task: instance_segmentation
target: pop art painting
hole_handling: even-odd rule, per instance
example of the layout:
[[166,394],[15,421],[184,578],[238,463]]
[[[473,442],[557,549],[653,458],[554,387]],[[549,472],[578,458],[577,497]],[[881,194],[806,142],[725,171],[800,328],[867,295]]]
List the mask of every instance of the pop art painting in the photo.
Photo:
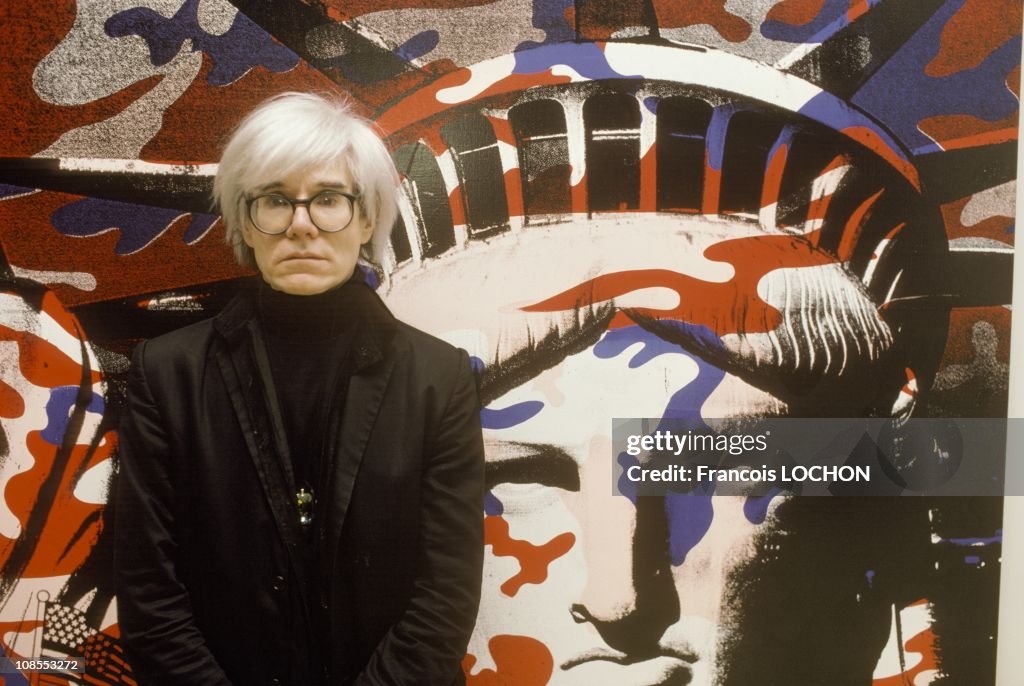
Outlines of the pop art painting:
[[569,684],[849,684],[887,686],[994,683],[1002,525],[999,499],[761,498],[721,495],[613,496],[611,418],[910,417],[1006,417],[1023,8],[1019,0],[606,0],[408,0],[401,2],[318,0],[47,0],[4,7],[7,58],[0,81],[0,274],[0,651],[7,659],[84,657],[81,671],[5,673],[9,684],[135,684],[119,635],[113,585],[109,495],[117,470],[117,427],[131,350],[140,341],[216,314],[250,273],[235,263],[209,195],[221,146],[242,115],[268,96],[287,91],[341,93],[384,134],[401,177],[401,213],[382,261],[363,270],[397,317],[468,351],[478,374],[487,457],[484,594],[463,667],[470,686]]

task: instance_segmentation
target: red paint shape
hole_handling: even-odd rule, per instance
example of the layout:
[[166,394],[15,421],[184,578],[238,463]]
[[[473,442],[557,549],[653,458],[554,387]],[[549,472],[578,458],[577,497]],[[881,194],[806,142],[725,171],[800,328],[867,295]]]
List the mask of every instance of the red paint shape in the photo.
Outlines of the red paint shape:
[[854,211],[847,220],[837,252],[840,261],[848,261],[852,256],[867,220],[871,215],[871,209],[885,191],[881,189],[863,201]]
[[907,367],[905,370],[905,376],[908,382],[902,387],[901,392],[912,396],[917,396],[917,391],[916,376],[911,368]]
[[652,145],[640,160],[640,173],[639,212],[653,212],[657,210],[657,155],[656,146]]
[[659,28],[683,28],[689,26],[705,24],[709,25],[728,41],[736,43],[747,40],[752,32],[752,27],[745,19],[728,11],[725,7],[727,0],[691,0],[687,3],[676,0],[652,0]]
[[[19,652],[11,645],[6,642],[6,637],[11,634],[23,649],[27,647],[31,650],[35,645],[26,645],[31,642],[26,641],[22,644],[19,640],[18,634],[25,634],[42,628],[46,624],[43,620],[26,618],[15,621],[0,621],[0,644],[3,648],[3,655],[10,659],[37,657],[33,655],[25,655]],[[3,686],[8,683],[2,675],[0,675],[0,686]],[[36,608],[34,603],[27,614],[35,614]],[[25,683],[25,679],[20,679],[18,683]]]
[[[600,275],[541,302],[522,308],[526,311],[564,311],[610,300],[634,291],[646,288],[669,288],[679,295],[679,305],[670,309],[633,308],[635,312],[646,316],[706,326],[720,336],[729,333],[750,333],[771,331],[781,323],[781,314],[758,296],[757,285],[763,276],[776,269],[818,266],[835,262],[835,258],[813,246],[819,232],[812,232],[804,236],[759,236],[728,240],[711,246],[703,253],[707,259],[731,264],[735,269],[735,277],[724,283],[710,282],[684,274],[662,269],[626,271]],[[634,323],[623,311],[611,321],[609,328],[616,328]]]
[[938,669],[938,660],[935,649],[935,635],[931,629],[926,629],[905,641],[905,652],[910,653],[917,653],[921,654],[921,660],[911,668],[897,675],[881,679],[874,679],[871,686],[905,686],[916,683],[916,677],[926,671]]
[[490,123],[497,141],[506,143],[514,148],[518,146],[518,141],[517,141],[510,121],[506,118],[485,114],[485,117]]
[[940,115],[927,118],[921,121],[918,126],[919,130],[933,140],[945,151],[996,144],[1017,140],[1017,132],[1018,119],[1016,114],[991,122],[979,118],[972,115],[961,114],[959,115]]
[[[315,92],[337,91],[337,86],[303,61],[288,72],[273,73],[260,66],[251,70],[238,80],[226,86],[212,86],[206,81],[212,66],[212,59],[204,52],[202,69],[197,77],[183,94],[165,110],[161,130],[141,151],[140,158],[148,161],[182,163],[200,163],[217,161],[229,134],[243,117],[260,102],[273,95],[288,91]],[[369,110],[356,104],[355,109],[365,115]]]
[[83,291],[66,284],[53,284],[52,290],[64,305],[72,306],[236,278],[248,273],[235,262],[232,252],[224,243],[221,231],[213,230],[191,245],[184,244],[184,223],[166,231],[142,251],[129,255],[117,255],[114,249],[119,237],[119,231],[110,231],[90,237],[69,237],[57,231],[48,220],[53,211],[82,197],[62,193],[42,192],[0,202],[0,245],[10,264],[27,269],[46,271],[79,271],[92,274],[98,283],[94,291]]
[[[390,134],[401,132],[405,128],[429,119],[460,103],[447,103],[438,100],[438,93],[444,90],[466,84],[473,74],[468,68],[461,68],[440,78],[391,107],[377,119],[377,123],[382,129]],[[548,71],[531,74],[511,74],[498,79],[489,85],[481,92],[471,96],[462,102],[470,102],[505,94],[511,92],[518,92],[537,86],[566,84],[571,82],[571,77],[561,75],[557,76]]]
[[816,18],[824,6],[825,0],[781,0],[770,9],[766,16],[766,21],[775,21],[792,26],[803,26],[808,24]]
[[[85,471],[113,455],[116,438],[114,432],[108,432],[95,450],[74,440],[90,440],[92,436],[64,436],[63,441],[69,450],[64,462],[57,464],[63,448],[43,440],[41,431],[31,431],[24,435],[7,435],[12,450],[31,456],[31,466],[10,478],[0,496],[22,527],[20,543],[32,545],[31,555],[18,576],[38,578],[72,573],[84,563],[99,536],[100,522],[98,514],[102,506],[81,501],[73,496],[75,484]],[[14,340],[19,348],[19,365],[22,375],[32,384],[43,387],[68,386],[81,387],[83,369],[52,344],[36,335],[0,326],[0,340]],[[80,331],[76,321],[50,293],[42,299],[43,312],[73,331]],[[0,537],[0,566],[5,565],[17,541]],[[101,377],[98,371],[92,371],[84,380],[87,392]],[[44,406],[50,399],[48,394],[33,395],[33,401]],[[37,413],[44,408],[37,406],[31,409]]]
[[11,419],[18,418],[24,414],[25,406],[22,398],[15,389],[0,379],[0,417]]
[[1011,313],[1007,308],[999,306],[955,308],[950,312],[949,333],[939,370],[952,365],[970,365],[975,359],[977,352],[973,339],[973,327],[980,322],[988,322],[995,329],[997,340],[996,359],[1008,365],[1010,354],[1010,331]]
[[501,591],[512,598],[525,583],[537,584],[546,580],[549,564],[569,551],[575,543],[575,536],[569,532],[559,534],[547,542],[538,546],[524,540],[513,539],[509,534],[509,523],[501,516],[488,516],[484,518],[485,546],[490,545],[495,556],[501,557],[512,556],[520,563],[520,571],[501,585]]
[[964,225],[962,219],[963,211],[973,196],[969,196],[940,206],[941,213],[945,224],[947,237],[951,239],[966,237],[982,237],[1000,241],[1009,245],[1013,244],[1014,234],[1006,231],[1014,225],[1014,218],[1006,215],[996,215],[988,217],[970,226]]
[[553,660],[550,652],[544,644],[532,637],[513,635],[496,635],[488,641],[488,648],[496,669],[484,669],[474,676],[470,672],[478,658],[468,653],[463,660],[462,667],[467,679],[466,686],[542,686],[548,683],[553,670]]
[[407,127],[416,127],[417,132],[421,127],[428,125],[427,121],[439,112],[448,107],[437,100],[437,94],[440,90],[465,85],[472,77],[471,69],[460,67],[448,73],[428,86],[417,90],[383,113],[377,118],[376,123],[393,138],[398,134],[397,138],[403,142],[408,142],[422,136],[422,133],[410,139],[404,131]]
[[[59,483],[52,500],[48,502],[40,502],[41,487],[56,467],[54,462],[60,448],[43,440],[40,432],[29,432],[25,447],[31,454],[35,463],[30,469],[11,478],[3,494],[4,500],[24,528],[33,512],[41,508],[45,510],[45,521],[41,531],[33,535],[35,545],[28,563],[20,576],[24,578],[35,578],[71,574],[84,563],[98,539],[102,526],[100,518],[96,516],[104,506],[80,501],[73,494],[77,479],[87,469],[112,456],[117,437],[113,431],[105,435],[105,442],[90,456],[89,446],[79,444],[74,446],[59,478]],[[14,541],[0,537],[0,565],[4,564],[13,547]]]
[[850,0],[850,6],[847,15],[847,19],[848,23],[852,23],[866,13],[871,8],[872,3],[867,0]]
[[454,226],[467,225],[467,220],[466,213],[463,201],[462,189],[462,185],[458,184],[449,194],[449,204]]
[[155,76],[139,81],[107,97],[79,106],[60,106],[45,102],[37,95],[32,82],[35,68],[67,35],[75,21],[76,3],[72,0],[44,0],[43,2],[21,3],[4,11],[4,52],[9,56],[0,68],[0,121],[4,121],[5,129],[0,157],[29,157],[46,148],[67,131],[105,120],[120,112],[158,84],[163,77]]
[[1022,16],[1022,5],[1020,0],[966,0],[945,25],[940,36],[938,53],[925,67],[925,73],[930,77],[939,78],[977,67],[994,51],[1021,32]]
[[[0,341],[12,341],[18,345],[18,362],[21,373],[31,384],[45,388],[73,385],[78,386],[82,379],[82,367],[54,345],[32,332],[18,331],[0,323]],[[97,370],[92,370],[89,377],[89,384],[97,382],[101,377]]]
[[719,211],[720,196],[722,179],[722,173],[720,169],[715,169],[709,164],[707,152],[705,150],[705,163],[704,176],[705,180],[702,198],[702,213],[706,215],[717,215]]
[[395,1],[367,0],[315,0],[308,3],[324,12],[326,16],[337,21],[343,21],[357,18],[363,15],[379,11],[413,9],[453,10],[461,8],[476,7],[490,4],[494,0],[399,0]]

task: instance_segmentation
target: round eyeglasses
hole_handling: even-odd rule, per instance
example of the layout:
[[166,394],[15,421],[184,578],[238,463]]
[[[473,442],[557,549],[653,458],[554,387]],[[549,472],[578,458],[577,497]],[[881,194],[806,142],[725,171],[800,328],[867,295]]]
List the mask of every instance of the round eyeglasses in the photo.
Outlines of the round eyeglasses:
[[278,193],[271,193],[257,196],[247,200],[249,218],[257,230],[267,235],[278,235],[286,232],[292,223],[296,206],[305,206],[312,222],[318,230],[332,233],[344,230],[353,220],[355,195],[333,190],[324,190],[307,199],[292,199]]

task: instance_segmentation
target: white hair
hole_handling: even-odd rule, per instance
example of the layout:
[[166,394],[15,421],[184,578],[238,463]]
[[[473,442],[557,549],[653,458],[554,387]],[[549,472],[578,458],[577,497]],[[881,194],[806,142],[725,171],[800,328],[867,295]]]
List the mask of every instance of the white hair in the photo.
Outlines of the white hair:
[[213,188],[213,195],[224,219],[227,243],[233,248],[237,261],[244,266],[256,267],[253,250],[244,243],[242,232],[246,222],[246,196],[258,186],[301,170],[340,162],[346,165],[358,196],[357,208],[373,227],[372,239],[363,249],[363,258],[379,266],[398,212],[397,203],[398,176],[388,150],[370,122],[352,113],[345,102],[333,96],[307,93],[287,92],[268,98],[245,117],[230,136],[221,157]]

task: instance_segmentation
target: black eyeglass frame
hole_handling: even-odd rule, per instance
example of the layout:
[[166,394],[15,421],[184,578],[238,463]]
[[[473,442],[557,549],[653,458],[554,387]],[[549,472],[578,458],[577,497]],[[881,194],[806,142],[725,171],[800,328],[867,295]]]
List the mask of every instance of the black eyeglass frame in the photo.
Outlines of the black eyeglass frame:
[[[263,234],[273,236],[285,234],[294,219],[294,213],[297,206],[305,206],[310,220],[318,230],[327,233],[337,233],[343,231],[351,224],[358,210],[358,203],[359,195],[337,190],[325,189],[306,199],[295,198],[294,199],[280,193],[266,193],[246,198],[247,217],[254,227]],[[329,194],[342,196],[348,200],[351,211],[348,221],[339,228],[323,228],[315,220],[311,211],[311,205],[318,197]],[[271,232],[261,228],[254,216],[253,209],[257,201],[267,197],[273,197],[282,199],[290,205],[292,217],[283,230],[275,232]]]

